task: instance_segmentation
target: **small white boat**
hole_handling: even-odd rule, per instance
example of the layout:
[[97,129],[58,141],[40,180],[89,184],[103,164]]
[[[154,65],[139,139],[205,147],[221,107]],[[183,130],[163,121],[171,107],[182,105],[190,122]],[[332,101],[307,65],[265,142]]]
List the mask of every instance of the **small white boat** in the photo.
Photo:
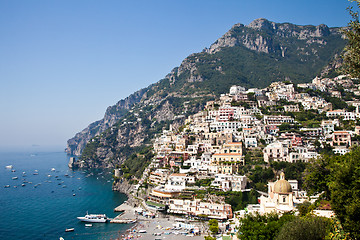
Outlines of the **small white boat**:
[[144,230],[140,230],[137,232],[142,233],[146,233],[148,231]]
[[90,224],[85,224],[85,227],[92,227],[94,225]]
[[17,180],[19,178],[17,177],[12,177],[12,180]]
[[8,165],[4,167],[7,169],[12,169],[14,167],[12,165]]
[[54,168],[52,168],[51,171],[54,172],[57,170]]
[[105,214],[87,214],[83,217],[78,217],[76,218],[84,222],[102,223],[105,223],[107,220],[107,218]]
[[9,188],[11,186],[9,185],[5,185],[4,188]]
[[76,229],[72,228],[69,228],[65,229],[65,232],[72,232]]

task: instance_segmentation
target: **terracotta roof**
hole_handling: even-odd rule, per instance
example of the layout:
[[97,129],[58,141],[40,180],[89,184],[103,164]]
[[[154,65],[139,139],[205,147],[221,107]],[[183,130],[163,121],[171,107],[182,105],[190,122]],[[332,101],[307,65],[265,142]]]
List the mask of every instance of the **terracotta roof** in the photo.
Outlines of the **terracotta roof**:
[[169,176],[186,176],[186,174],[178,173],[174,173]]
[[231,156],[240,156],[238,155],[242,156],[241,155],[240,153],[215,153],[217,154],[213,154],[213,156],[219,156],[224,155],[229,156],[233,155]]

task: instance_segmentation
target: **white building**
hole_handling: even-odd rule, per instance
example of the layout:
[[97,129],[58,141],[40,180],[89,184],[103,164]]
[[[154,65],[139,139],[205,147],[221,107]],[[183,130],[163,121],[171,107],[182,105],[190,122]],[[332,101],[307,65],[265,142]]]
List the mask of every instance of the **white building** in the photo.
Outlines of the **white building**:
[[247,180],[246,176],[233,175],[225,174],[216,174],[215,177],[214,181],[211,184],[211,185],[220,189],[224,191],[240,191],[245,190],[247,182]]
[[170,175],[166,184],[165,187],[166,190],[174,190],[181,191],[185,189],[187,183],[195,183],[195,179],[193,176],[189,176],[186,174],[178,173],[174,173]]
[[287,161],[288,153],[289,155],[289,150],[287,146],[281,142],[275,142],[266,146],[263,151],[264,156],[264,160],[265,162],[269,162],[270,160],[275,161]]

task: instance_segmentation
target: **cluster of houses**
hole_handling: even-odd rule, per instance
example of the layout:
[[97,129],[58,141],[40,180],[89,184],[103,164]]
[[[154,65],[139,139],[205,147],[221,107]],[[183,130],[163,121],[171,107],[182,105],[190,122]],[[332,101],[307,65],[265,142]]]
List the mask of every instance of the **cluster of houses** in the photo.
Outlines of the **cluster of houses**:
[[[205,189],[202,185],[196,183],[207,182],[209,186],[221,191],[247,191],[247,177],[239,174],[239,167],[245,165],[244,149],[250,150],[255,149],[262,153],[263,162],[283,161],[291,163],[308,161],[319,156],[315,145],[331,146],[335,154],[346,154],[352,145],[352,136],[360,133],[360,127],[350,130],[341,130],[341,122],[346,121],[355,121],[360,117],[359,110],[360,102],[354,101],[347,102],[350,106],[354,106],[354,111],[348,111],[344,109],[332,110],[332,104],[317,96],[311,96],[303,91],[297,91],[298,88],[310,88],[315,90],[326,91],[330,89],[332,95],[340,97],[333,88],[338,80],[322,79],[316,78],[309,84],[298,84],[295,88],[292,83],[280,82],[275,82],[265,89],[246,89],[240,86],[231,87],[229,93],[221,95],[219,100],[207,102],[204,110],[197,113],[187,118],[182,128],[164,130],[153,142],[155,157],[150,165],[146,180],[153,187],[147,196],[148,204],[171,213],[185,214],[195,216],[206,216],[210,218],[221,219],[232,218],[233,213],[230,205],[225,203],[221,197],[207,196],[201,198],[187,193],[191,191]],[[268,183],[268,193],[263,193],[259,200],[259,204],[249,206],[249,209],[263,213],[274,211],[281,212],[293,210],[295,204],[304,200],[307,194],[298,189],[298,184],[296,180],[286,180],[282,173],[276,182]],[[326,118],[322,120],[320,125],[315,128],[303,127],[295,131],[286,131],[281,127],[298,124],[295,118],[290,114],[310,109],[316,110],[319,114],[326,113]],[[265,114],[264,108],[279,109],[275,114]],[[351,80],[341,77],[348,85]]]

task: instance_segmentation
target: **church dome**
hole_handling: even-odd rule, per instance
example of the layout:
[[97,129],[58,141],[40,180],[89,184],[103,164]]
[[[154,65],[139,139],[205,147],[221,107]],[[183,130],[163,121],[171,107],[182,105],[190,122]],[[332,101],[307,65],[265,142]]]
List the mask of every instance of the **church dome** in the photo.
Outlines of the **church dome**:
[[280,180],[276,181],[276,183],[274,185],[274,193],[286,193],[284,194],[290,193],[292,192],[292,188],[289,182],[285,180],[285,174],[282,172],[280,175]]

